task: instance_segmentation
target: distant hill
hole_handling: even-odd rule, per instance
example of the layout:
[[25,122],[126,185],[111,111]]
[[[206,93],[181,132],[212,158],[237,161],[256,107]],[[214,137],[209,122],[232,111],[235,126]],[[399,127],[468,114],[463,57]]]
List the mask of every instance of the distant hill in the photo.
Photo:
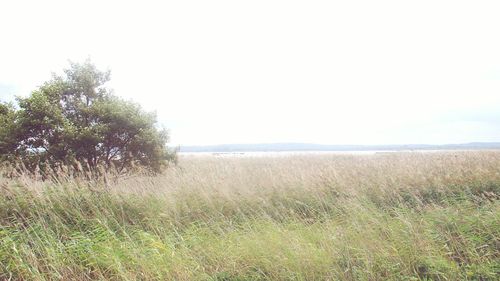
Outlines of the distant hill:
[[400,151],[423,150],[470,150],[493,149],[500,149],[500,142],[474,142],[472,143],[435,145],[419,144],[391,145],[332,145],[301,143],[280,143],[258,144],[225,144],[217,145],[195,146],[180,146],[179,152],[268,152],[307,151]]

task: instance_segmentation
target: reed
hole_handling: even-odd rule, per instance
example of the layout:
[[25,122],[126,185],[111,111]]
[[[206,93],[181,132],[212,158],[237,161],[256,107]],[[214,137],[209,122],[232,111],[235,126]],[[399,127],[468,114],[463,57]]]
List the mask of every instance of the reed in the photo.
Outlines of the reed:
[[433,280],[496,280],[500,273],[500,151],[475,152],[401,153],[366,155],[303,155],[272,157],[210,157],[180,156],[178,165],[170,168],[160,175],[131,174],[124,176],[108,175],[106,180],[91,180],[87,177],[62,174],[44,181],[29,173],[0,178],[0,280]]

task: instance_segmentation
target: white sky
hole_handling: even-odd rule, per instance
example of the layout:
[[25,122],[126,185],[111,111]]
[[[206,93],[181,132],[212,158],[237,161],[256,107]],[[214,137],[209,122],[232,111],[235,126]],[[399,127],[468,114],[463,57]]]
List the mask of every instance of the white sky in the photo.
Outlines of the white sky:
[[14,95],[25,95],[68,65],[67,60],[82,61],[89,56],[101,69],[112,69],[112,80],[110,85],[118,95],[140,102],[146,109],[157,111],[160,122],[170,129],[172,142],[178,144],[252,143],[275,142],[304,142],[340,144],[455,143],[478,141],[500,141],[500,1],[401,1],[275,1],[269,0],[229,1],[0,1],[0,96],[4,101]]

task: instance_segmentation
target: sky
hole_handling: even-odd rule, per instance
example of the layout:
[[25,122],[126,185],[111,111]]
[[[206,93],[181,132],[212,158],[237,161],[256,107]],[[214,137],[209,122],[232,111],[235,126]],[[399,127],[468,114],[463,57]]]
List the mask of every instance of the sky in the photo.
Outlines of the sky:
[[0,100],[12,100],[14,95],[25,96],[51,77],[52,72],[60,73],[68,64],[68,60],[79,62],[89,58],[101,69],[111,69],[110,86],[117,95],[138,102],[147,110],[157,112],[159,123],[170,130],[172,144],[190,145],[244,143],[302,142],[326,144],[433,144],[500,141],[500,1],[423,0],[419,1],[297,1],[291,0],[213,1],[110,1],[8,1],[0,0]]

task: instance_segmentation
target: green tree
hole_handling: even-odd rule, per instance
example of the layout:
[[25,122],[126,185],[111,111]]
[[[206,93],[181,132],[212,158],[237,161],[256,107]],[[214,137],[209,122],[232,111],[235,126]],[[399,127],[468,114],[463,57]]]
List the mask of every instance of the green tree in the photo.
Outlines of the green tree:
[[62,76],[53,75],[53,78],[34,91],[28,98],[17,98],[19,108],[16,112],[13,106],[5,104],[0,107],[0,124],[12,122],[13,126],[0,131],[0,150],[4,158],[14,154],[22,158],[25,162],[50,164],[61,163],[70,164],[76,160],[85,163],[92,169],[101,166],[109,167],[114,166],[121,171],[137,164],[153,171],[158,171],[176,156],[165,147],[168,137],[167,130],[157,128],[156,114],[144,111],[138,104],[124,100],[114,95],[105,85],[110,79],[110,71],[100,71],[88,60],[83,63],[71,63]]
[[17,113],[13,104],[9,103],[0,103],[0,154],[4,160],[13,160],[17,155],[17,151],[18,143],[16,135],[18,131],[17,128]]

